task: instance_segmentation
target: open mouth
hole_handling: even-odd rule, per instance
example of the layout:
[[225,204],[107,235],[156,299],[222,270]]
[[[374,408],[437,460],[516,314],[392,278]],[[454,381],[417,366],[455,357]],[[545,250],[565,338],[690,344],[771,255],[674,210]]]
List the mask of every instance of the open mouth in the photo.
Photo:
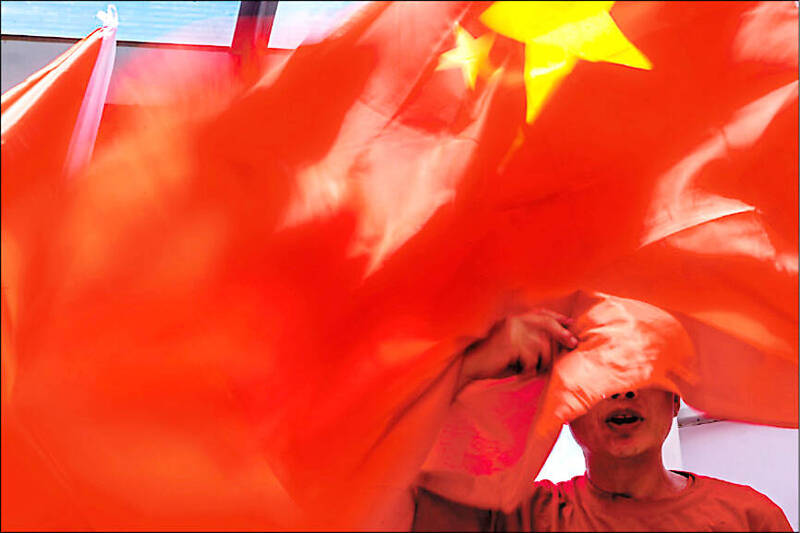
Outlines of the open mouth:
[[632,427],[645,419],[636,411],[631,409],[621,409],[613,411],[606,417],[605,422],[612,427],[622,428],[627,427]]

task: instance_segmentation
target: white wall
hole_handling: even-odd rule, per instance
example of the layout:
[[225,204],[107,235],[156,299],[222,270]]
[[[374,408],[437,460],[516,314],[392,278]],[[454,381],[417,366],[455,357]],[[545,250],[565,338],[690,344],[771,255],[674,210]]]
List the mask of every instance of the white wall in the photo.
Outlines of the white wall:
[[777,428],[722,421],[712,423],[683,427],[679,429],[683,464],[685,470],[741,484],[746,484],[765,494],[783,509],[794,530],[798,531],[798,430]]
[[564,481],[568,480],[577,475],[583,474],[585,470],[585,466],[584,457],[581,449],[575,441],[569,429],[566,425],[563,427],[558,439],[536,479],[546,479],[555,482]]
[[37,42],[3,39],[0,48],[0,68],[2,84],[1,89],[2,93],[23,81],[29,76],[46,65],[70,47],[72,43],[43,41]]

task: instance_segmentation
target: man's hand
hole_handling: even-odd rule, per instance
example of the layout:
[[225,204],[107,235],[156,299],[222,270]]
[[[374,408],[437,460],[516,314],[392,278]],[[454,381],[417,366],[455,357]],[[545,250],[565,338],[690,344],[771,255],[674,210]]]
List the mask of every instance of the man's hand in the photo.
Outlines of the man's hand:
[[554,357],[562,346],[571,350],[577,346],[578,340],[568,328],[573,324],[573,319],[551,310],[539,309],[522,314],[510,316],[495,325],[486,338],[470,346],[465,352],[458,390],[475,379],[499,378],[521,373],[530,374],[539,374],[548,371]]

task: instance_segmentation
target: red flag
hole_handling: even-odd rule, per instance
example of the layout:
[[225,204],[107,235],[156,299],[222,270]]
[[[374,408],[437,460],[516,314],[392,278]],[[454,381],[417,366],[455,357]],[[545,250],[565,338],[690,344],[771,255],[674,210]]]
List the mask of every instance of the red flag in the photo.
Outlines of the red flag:
[[36,357],[28,332],[36,330],[36,323],[46,317],[47,305],[43,302],[52,286],[39,284],[49,277],[41,269],[46,268],[47,242],[59,224],[69,178],[81,170],[90,158],[102,111],[115,54],[116,20],[109,19],[105,25],[77,43],[51,63],[5,93],[2,97],[2,242],[3,265],[2,272],[2,459],[3,529],[50,529],[65,524],[82,530],[90,524],[70,493],[58,465],[30,432],[25,420],[11,407],[15,387],[24,382]]
[[[537,414],[513,427],[486,426],[480,410],[448,428],[450,434],[468,433],[477,427],[493,448],[490,471],[480,475],[466,458],[480,454],[471,448],[460,466],[432,459],[429,486],[476,505],[509,507],[526,490],[545,458],[550,444],[520,452],[526,441],[553,442],[562,424],[578,416],[604,395],[625,388],[657,386],[680,392],[690,405],[721,418],[788,427],[797,426],[797,180],[797,56],[797,34],[797,8],[790,4],[617,4],[612,13],[622,29],[654,64],[645,77],[627,68],[601,72],[601,65],[579,64],[527,133],[531,142],[522,148],[498,191],[500,220],[490,245],[474,254],[482,258],[501,258],[492,264],[525,289],[533,300],[581,286],[648,302],[672,312],[692,339],[694,356],[688,368],[682,353],[666,350],[657,361],[635,367],[649,371],[634,377],[624,352],[605,356],[623,369],[615,378],[596,371],[578,371],[575,357],[591,368],[595,350],[580,348],[556,365]],[[513,388],[496,393],[529,398],[543,386],[532,383],[516,392]],[[756,32],[769,25],[771,42],[760,49],[753,46]],[[444,457],[453,440],[445,440],[431,457]],[[498,457],[507,457],[505,467],[498,467]],[[472,472],[473,481],[463,482],[464,474]]]
[[[767,128],[740,142],[741,152],[752,163],[786,133],[769,129],[784,120],[793,75],[783,52],[755,58],[748,31],[776,12],[759,4],[621,4],[611,12],[623,34],[652,62],[652,70],[578,60],[526,127],[523,44],[491,32],[479,19],[489,4],[433,3],[375,4],[367,6],[337,33],[319,44],[302,47],[258,82],[234,93],[222,106],[193,117],[186,108],[134,111],[130,130],[105,144],[75,187],[30,276],[49,298],[34,314],[37,320],[14,339],[37,364],[17,380],[10,405],[62,473],[67,493],[94,528],[182,528],[351,527],[381,495],[381,480],[410,475],[398,467],[405,443],[423,431],[402,417],[427,390],[442,394],[440,377],[462,347],[520,300],[540,301],[585,287],[645,299],[734,338],[743,317],[758,319],[758,310],[786,308],[745,282],[736,291],[714,280],[721,299],[704,298],[695,308],[688,293],[672,302],[667,291],[644,291],[679,264],[698,275],[697,239],[682,247],[675,229],[652,222],[683,205],[672,191],[707,200],[677,212],[685,230],[763,201],[763,212],[781,211],[796,195],[774,199],[718,170],[709,174],[710,189],[681,186],[696,171],[673,173],[742,110],[755,109]],[[596,401],[611,386],[648,384],[636,371],[620,380],[565,379],[545,391],[548,408],[534,414],[544,430],[509,465],[506,488],[515,495],[533,472],[551,444],[543,434]],[[746,374],[758,361],[797,361],[750,331],[737,339],[760,354],[738,366],[723,386],[708,386],[709,372],[698,382],[665,379],[679,359],[668,349],[659,363],[658,383],[693,392],[699,406],[731,408],[754,421],[759,413],[734,392],[759,390]],[[740,254],[772,273],[774,269],[763,243]],[[792,225],[783,214],[751,221],[779,234]],[[764,167],[774,188],[785,187],[784,160]],[[647,254],[667,239],[677,250],[669,264]],[[796,270],[775,273],[774,286],[796,290]],[[780,341],[797,332],[789,313],[773,336]],[[789,382],[772,396],[779,401],[792,396]],[[746,282],[738,256],[727,264]],[[528,435],[528,425],[516,425],[514,435]],[[657,311],[658,324],[676,325]],[[721,246],[702,250],[725,255]]]
[[[460,70],[437,70],[440,55],[455,46],[454,23],[475,24],[480,4],[376,4],[366,7],[342,32],[319,44],[300,48],[283,66],[220,109],[196,116],[187,108],[132,110],[129,130],[99,146],[90,169],[74,183],[58,226],[44,246],[49,254],[40,260],[39,286],[51,288],[35,327],[18,334],[18,342],[36,342],[25,356],[37,362],[16,384],[9,405],[64,474],[68,494],[95,528],[182,528],[347,527],[366,511],[364,499],[344,497],[381,473],[376,471],[359,480],[353,474],[391,417],[424,388],[453,356],[453,340],[436,332],[453,326],[427,321],[418,308],[436,310],[437,298],[427,297],[400,314],[404,300],[379,302],[383,293],[394,291],[394,280],[380,278],[381,265],[466,184],[470,185],[503,156],[516,129],[506,127],[509,117],[521,124],[523,98],[496,98],[505,90],[496,77],[469,90]],[[452,275],[444,271],[428,280],[435,288]],[[62,527],[77,527],[66,514]],[[362,281],[368,271],[376,274],[369,284]],[[453,248],[456,260],[464,247]]]

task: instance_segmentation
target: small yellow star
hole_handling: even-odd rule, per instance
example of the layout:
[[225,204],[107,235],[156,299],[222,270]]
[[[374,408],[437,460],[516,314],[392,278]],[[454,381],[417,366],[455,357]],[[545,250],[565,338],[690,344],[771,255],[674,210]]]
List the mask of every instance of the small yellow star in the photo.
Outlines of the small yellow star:
[[441,70],[461,67],[465,82],[469,88],[474,90],[476,78],[480,71],[488,69],[488,56],[494,41],[494,34],[486,34],[476,39],[457,23],[455,29],[457,47],[441,54],[436,70]]
[[609,62],[642,69],[652,69],[651,63],[620,31],[609,12],[614,2],[604,1],[571,2],[565,1],[516,2],[500,1],[490,6],[479,18],[488,27],[500,34],[525,43],[525,80],[527,100],[526,120],[529,124],[535,118],[549,95],[563,78],[573,69],[578,59],[596,62]]

